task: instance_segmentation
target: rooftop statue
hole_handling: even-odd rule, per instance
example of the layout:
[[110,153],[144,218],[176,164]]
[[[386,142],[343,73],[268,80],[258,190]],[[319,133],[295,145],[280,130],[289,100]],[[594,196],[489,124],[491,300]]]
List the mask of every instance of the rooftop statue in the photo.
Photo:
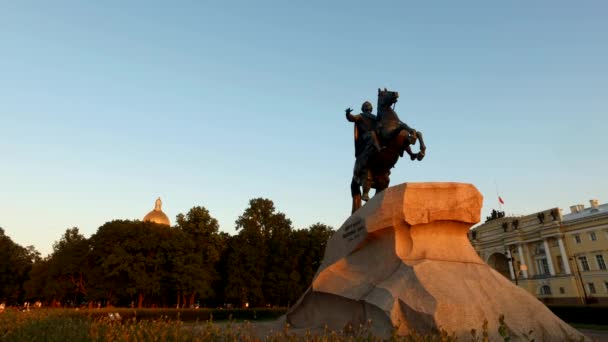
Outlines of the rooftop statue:
[[[384,90],[378,89],[378,108],[377,116],[372,114],[373,107],[371,103],[367,101],[363,103],[360,114],[353,116],[351,108],[346,109],[346,119],[354,124],[355,155],[356,159],[351,183],[352,209],[353,214],[361,205],[361,201],[368,201],[370,188],[375,188],[377,193],[387,188],[390,181],[390,169],[394,167],[398,159],[403,156],[404,150],[409,155],[411,160],[422,160],[425,155],[426,147],[424,143],[422,133],[410,127],[400,120],[393,108],[398,99],[398,92],[389,91],[385,88]],[[415,144],[419,141],[420,152],[413,153],[410,146]]]

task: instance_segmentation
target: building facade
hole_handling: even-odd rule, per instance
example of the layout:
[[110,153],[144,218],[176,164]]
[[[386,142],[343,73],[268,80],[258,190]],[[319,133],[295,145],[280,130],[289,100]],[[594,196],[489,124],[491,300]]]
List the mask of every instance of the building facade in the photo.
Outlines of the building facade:
[[546,303],[562,304],[591,303],[608,303],[608,204],[599,205],[598,200],[591,200],[589,208],[579,204],[570,207],[570,213],[563,215],[561,209],[553,208],[532,214],[518,217],[500,217],[475,227],[470,231],[469,236],[472,244],[482,259],[497,271]]

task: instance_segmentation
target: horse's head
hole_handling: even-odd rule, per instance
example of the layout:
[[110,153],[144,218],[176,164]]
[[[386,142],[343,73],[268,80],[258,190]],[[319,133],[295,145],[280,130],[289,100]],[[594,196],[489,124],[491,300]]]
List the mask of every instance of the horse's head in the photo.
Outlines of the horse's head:
[[378,92],[378,104],[379,108],[385,106],[390,106],[397,102],[399,96],[398,92],[392,91],[388,91],[385,87],[382,91],[379,87]]

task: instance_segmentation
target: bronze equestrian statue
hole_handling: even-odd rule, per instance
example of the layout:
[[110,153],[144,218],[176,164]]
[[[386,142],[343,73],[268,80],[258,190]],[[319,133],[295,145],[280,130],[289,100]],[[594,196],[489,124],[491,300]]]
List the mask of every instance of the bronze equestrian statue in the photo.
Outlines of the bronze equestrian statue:
[[[376,193],[388,188],[390,180],[390,169],[394,167],[398,159],[403,156],[404,150],[409,155],[411,160],[423,160],[426,149],[422,134],[401,121],[392,107],[398,101],[398,92],[378,89],[378,107],[377,117],[372,114],[373,107],[368,101],[364,102],[362,106],[362,114],[352,115],[352,108],[345,109],[347,121],[354,122],[355,152],[356,160],[351,183],[352,207],[352,214],[361,206],[361,201],[369,201],[369,192],[371,188],[376,189]],[[409,145],[415,145],[418,140],[420,149],[418,153],[413,153]]]

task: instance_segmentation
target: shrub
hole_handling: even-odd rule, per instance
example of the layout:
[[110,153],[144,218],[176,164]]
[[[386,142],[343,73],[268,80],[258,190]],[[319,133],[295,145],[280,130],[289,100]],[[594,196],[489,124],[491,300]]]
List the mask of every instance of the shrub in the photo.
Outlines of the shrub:
[[285,314],[287,309],[273,309],[269,308],[253,309],[136,309],[115,308],[111,309],[89,309],[76,311],[80,315],[84,315],[93,318],[105,317],[111,312],[118,312],[123,319],[151,320],[162,319],[179,320],[185,322],[202,322],[210,320],[217,321],[234,320],[241,321],[246,320],[251,321],[276,319]]
[[549,305],[548,308],[557,316],[564,321],[570,323],[579,323],[601,325],[608,325],[608,306],[604,305]]

